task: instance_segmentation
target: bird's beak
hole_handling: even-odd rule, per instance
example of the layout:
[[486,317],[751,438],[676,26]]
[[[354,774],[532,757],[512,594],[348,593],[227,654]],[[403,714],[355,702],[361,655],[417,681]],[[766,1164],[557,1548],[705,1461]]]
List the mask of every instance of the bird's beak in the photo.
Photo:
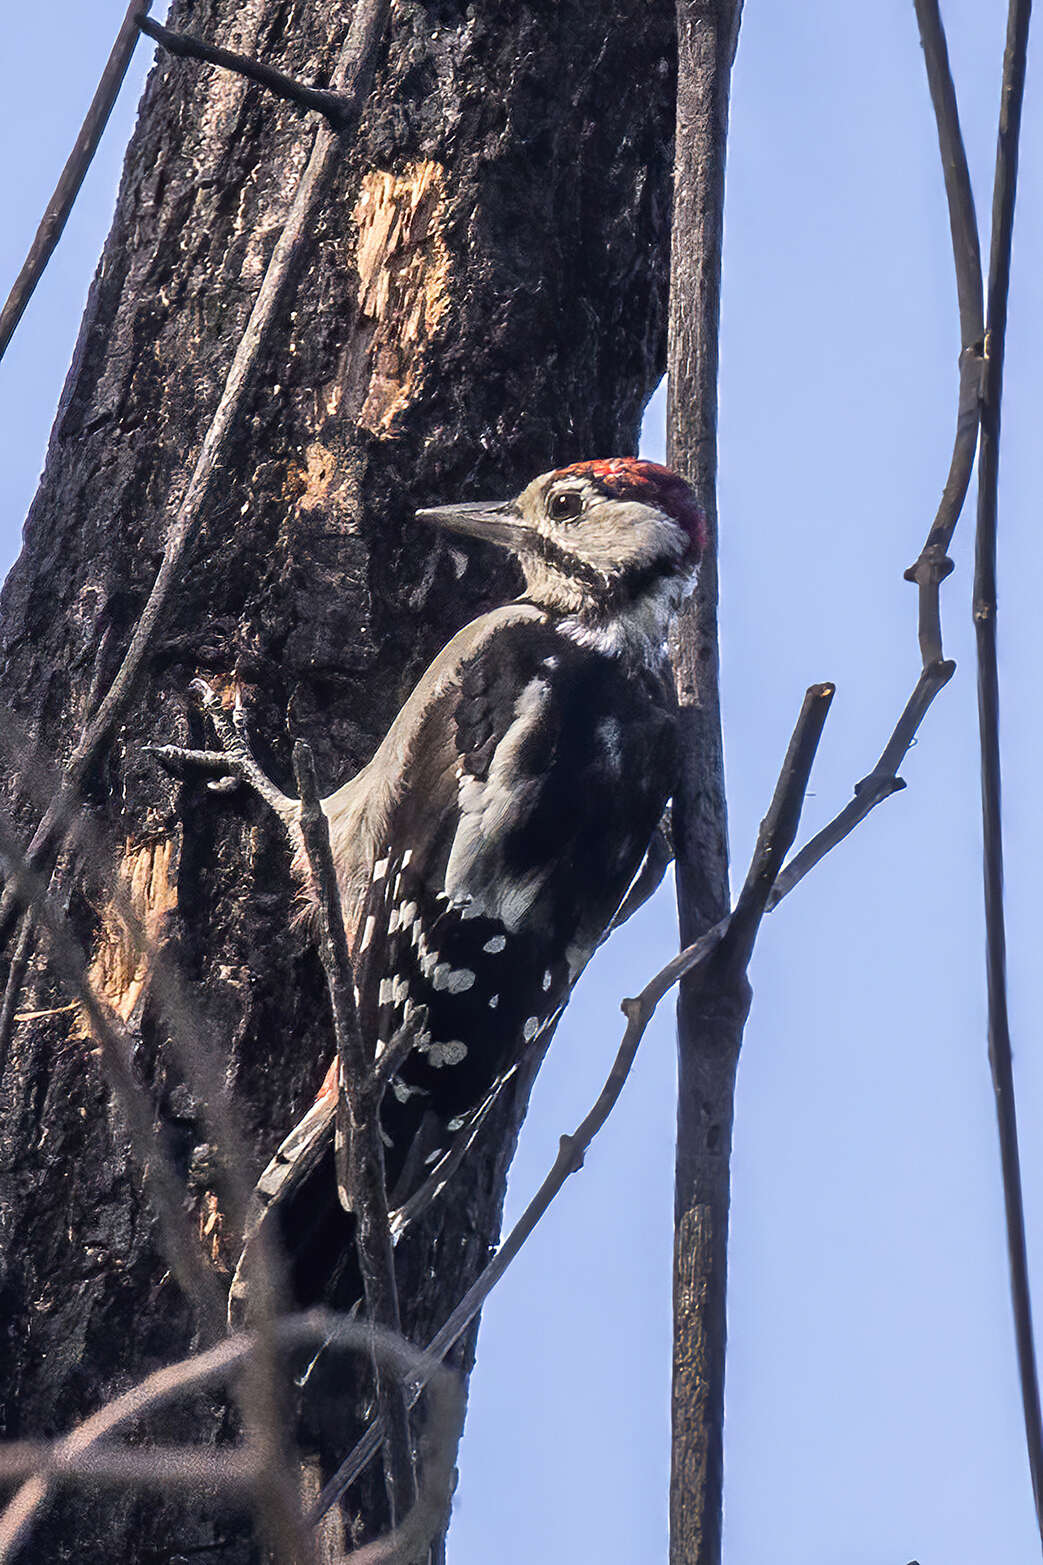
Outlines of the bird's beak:
[[416,512],[417,520],[435,525],[455,533],[488,541],[517,553],[532,552],[535,541],[535,531],[524,521],[513,501],[503,502],[458,504],[421,509]]

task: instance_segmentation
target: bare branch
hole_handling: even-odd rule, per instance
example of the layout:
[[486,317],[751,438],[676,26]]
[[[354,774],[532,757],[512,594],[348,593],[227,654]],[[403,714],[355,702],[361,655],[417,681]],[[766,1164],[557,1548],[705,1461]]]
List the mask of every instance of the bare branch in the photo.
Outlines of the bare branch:
[[38,283],[56,247],[106,126],[137,42],[137,26],[151,5],[151,0],[131,0],[84,121],[44,214],[29,252],[0,314],[0,360],[4,354]]
[[[745,966],[754,942],[772,876],[795,836],[813,760],[835,688],[828,683],[808,688],[770,806],[760,830],[750,872],[734,912],[722,920],[664,966],[635,997],[621,1002],[627,1023],[614,1063],[595,1103],[573,1133],[561,1137],[555,1162],[517,1223],[427,1347],[429,1357],[440,1362],[463,1334],[570,1176],[582,1168],[591,1143],[606,1122],[621,1095],[641,1041],[660,1001],[684,977],[694,978],[714,956]],[[380,1428],[373,1423],[319,1495],[308,1517],[314,1522],[328,1511],[379,1450]],[[413,1391],[418,1392],[423,1382],[417,1381]]]
[[999,456],[1004,357],[1019,147],[1031,0],[1010,0],[1004,59],[993,199],[979,474],[973,610],[977,644],[979,725],[981,761],[989,1053],[995,1098],[1004,1194],[1011,1291],[1027,1448],[1039,1532],[1043,1543],[1043,1423],[1032,1318],[1006,983],[1006,940],[1004,919],[996,568]]
[[[116,675],[72,752],[61,787],[40,819],[25,856],[34,869],[44,862],[75,808],[74,801],[85,776],[133,694],[140,673],[197,534],[214,478],[258,365],[271,342],[280,311],[313,234],[315,218],[325,198],[340,142],[330,127],[322,123],[317,129],[312,151],[273,253],[180,505],[167,531],[162,562]],[[361,104],[376,68],[377,53],[387,25],[390,0],[359,0],[333,74],[333,89]],[[7,932],[15,898],[7,887],[0,902],[0,939]]]
[[[717,524],[716,486],[719,329],[726,149],[731,76],[741,17],[741,0],[677,0],[678,65],[668,358],[667,460],[693,486],[707,519],[708,538],[695,591],[678,620],[674,660],[681,721],[682,777],[674,802],[677,900],[681,942],[689,944],[726,914],[729,899],[727,810],[724,781],[719,682]],[[688,982],[678,997],[678,1108],[675,1180],[674,1319],[669,1557],[673,1565],[711,1565],[719,1557],[722,1469],[716,1453],[723,1410],[725,1339],[724,1277],[729,1199],[728,1155],[733,1073],[746,1009],[732,1019],[729,1038],[713,1038],[691,1007]],[[691,1291],[684,1277],[691,1221],[698,1212],[708,1229],[706,1285]],[[701,1164],[696,1151],[704,1134],[705,1106],[712,1099],[720,1154]]]
[[952,239],[961,335],[959,394],[953,454],[938,508],[920,556],[904,575],[919,588],[918,633],[922,666],[916,685],[874,769],[855,787],[855,797],[794,856],[778,878],[769,908],[773,906],[880,803],[905,786],[897,773],[933,700],[955,672],[955,663],[943,658],[939,588],[954,567],[946,553],[964,504],[977,446],[984,332],[981,262],[974,202],[938,0],[914,0],[939,139]]
[[872,771],[856,785],[853,799],[795,855],[778,876],[768,903],[768,912],[812,869],[865,819],[876,806],[907,785],[896,773],[933,699],[954,674],[956,665],[951,661],[943,661],[924,667],[897,724]]
[[142,15],[137,21],[138,28],[176,57],[194,59],[230,70],[266,88],[276,96],[293,103],[300,109],[321,113],[338,133],[345,133],[353,127],[356,116],[354,98],[341,92],[312,88],[298,82],[284,73],[241,54],[211,45],[191,35],[174,31]]
[[[311,750],[302,740],[294,744],[294,769],[300,795],[300,828],[316,895],[319,918],[319,948],[331,1001],[339,1063],[337,1142],[338,1183],[344,1205],[355,1217],[356,1244],[368,1316],[375,1324],[397,1332],[400,1320],[379,1118],[380,1095],[372,1091],[373,1066],[358,1024],[353,973],[330,845],[328,822],[321,805]],[[378,1374],[379,1403],[389,1435],[385,1467],[392,1517],[402,1517],[414,1502],[414,1486],[408,1406],[401,1387]]]

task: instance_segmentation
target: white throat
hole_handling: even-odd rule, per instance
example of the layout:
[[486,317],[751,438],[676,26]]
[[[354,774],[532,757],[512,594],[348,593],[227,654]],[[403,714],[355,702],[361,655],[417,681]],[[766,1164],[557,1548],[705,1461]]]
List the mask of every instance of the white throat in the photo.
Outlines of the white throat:
[[670,574],[630,602],[620,606],[605,619],[586,619],[577,614],[569,614],[559,622],[560,630],[581,647],[630,661],[651,664],[659,663],[665,655],[668,629],[683,600],[694,584],[694,579]]

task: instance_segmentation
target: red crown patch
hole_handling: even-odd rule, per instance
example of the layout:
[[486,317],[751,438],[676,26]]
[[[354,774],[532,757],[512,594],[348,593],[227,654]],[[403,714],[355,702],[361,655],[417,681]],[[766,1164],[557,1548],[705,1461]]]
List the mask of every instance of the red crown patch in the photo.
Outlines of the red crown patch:
[[663,465],[631,457],[619,457],[575,463],[560,472],[588,478],[606,493],[618,498],[631,498],[653,506],[671,516],[688,535],[692,554],[697,560],[706,546],[707,533],[705,516],[687,482]]

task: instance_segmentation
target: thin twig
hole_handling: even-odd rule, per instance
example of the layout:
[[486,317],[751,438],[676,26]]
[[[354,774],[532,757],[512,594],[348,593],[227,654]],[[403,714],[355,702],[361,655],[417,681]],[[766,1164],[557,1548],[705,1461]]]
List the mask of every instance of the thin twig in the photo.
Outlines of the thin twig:
[[923,668],[908,702],[872,771],[856,785],[853,799],[796,853],[777,878],[767,907],[770,912],[788,892],[867,817],[876,806],[907,785],[896,773],[933,699],[955,673],[955,662],[942,661]]
[[218,1451],[196,1444],[150,1447],[128,1447],[100,1441],[81,1451],[64,1450],[60,1442],[28,1440],[0,1442],[0,1482],[21,1482],[36,1475],[53,1483],[78,1482],[86,1485],[183,1491],[196,1494],[217,1494],[224,1498],[250,1497],[263,1475],[252,1449]]
[[137,42],[139,21],[151,6],[151,0],[131,0],[84,121],[46,209],[29,252],[0,314],[0,360],[4,354],[38,283],[56,247],[106,126]]
[[974,463],[979,428],[984,324],[980,251],[974,203],[944,31],[937,0],[914,0],[942,159],[957,288],[961,340],[959,389],[955,437],[950,467],[936,513],[922,551],[904,577],[918,586],[918,634],[922,666],[916,685],[888,741],[871,772],[856,785],[854,798],[793,857],[777,880],[769,910],[881,802],[906,786],[897,773],[933,700],[955,672],[955,663],[943,657],[940,605],[940,586],[954,568],[946,553],[962,510]]
[[999,1135],[1012,1300],[1025,1431],[1038,1529],[1043,1544],[1043,1424],[1032,1318],[1006,983],[1006,943],[1003,898],[1003,858],[997,650],[997,597],[996,566],[999,454],[1004,358],[1020,136],[1031,0],[1010,0],[1004,59],[993,201],[979,475],[973,611],[977,643],[983,832],[989,1051]]
[[[359,1028],[353,973],[330,843],[328,821],[321,805],[311,750],[303,741],[297,741],[292,755],[300,799],[299,825],[316,897],[320,951],[331,1002],[339,1063],[337,1143],[338,1181],[347,1197],[344,1205],[354,1214],[356,1245],[369,1320],[384,1328],[398,1332],[400,1321],[379,1115],[380,1096],[372,1091],[373,1064]],[[385,1467],[392,1519],[403,1516],[415,1500],[408,1406],[401,1386],[378,1374],[378,1398],[389,1435]]]
[[[62,786],[43,814],[25,855],[32,868],[42,864],[75,808],[74,802],[87,772],[132,697],[140,673],[178,582],[201,522],[204,506],[259,362],[270,345],[281,308],[314,233],[315,220],[325,198],[336,163],[338,137],[327,124],[319,124],[309,158],[228,373],[223,390],[182,499],[167,532],[162,562],[116,675],[69,757]],[[334,89],[352,100],[356,116],[370,85],[389,14],[389,0],[359,0],[333,74]],[[0,902],[0,940],[7,933],[15,897],[7,887]]]
[[[243,1332],[206,1351],[159,1370],[105,1406],[62,1440],[6,1449],[0,1445],[0,1471],[6,1476],[25,1471],[25,1462],[33,1461],[33,1475],[20,1487],[0,1517],[0,1565],[7,1565],[23,1542],[55,1479],[95,1482],[99,1474],[114,1482],[152,1485],[166,1469],[177,1482],[192,1486],[192,1449],[159,1447],[154,1454],[155,1471],[150,1471],[149,1451],[114,1452],[103,1445],[118,1431],[167,1406],[188,1391],[223,1382],[258,1351],[258,1336]],[[324,1348],[376,1354],[383,1367],[403,1381],[420,1382],[428,1389],[429,1413],[421,1450],[423,1460],[417,1502],[396,1531],[348,1555],[358,1565],[411,1560],[422,1553],[444,1517],[463,1415],[463,1393],[458,1377],[393,1333],[321,1310],[280,1320],[273,1329],[282,1352],[318,1342]],[[198,1450],[196,1487],[205,1491],[226,1483],[234,1490],[251,1490],[255,1505],[272,1476],[257,1452],[248,1444],[239,1454]]]
[[[659,1003],[683,977],[693,978],[724,946],[734,943],[735,960],[745,963],[756,936],[772,874],[783,859],[795,835],[813,761],[834,690],[830,683],[808,689],[770,806],[761,826],[750,871],[734,912],[723,919],[664,966],[634,998],[625,999],[620,1006],[628,1020],[617,1054],[596,1102],[571,1135],[562,1135],[555,1162],[515,1226],[425,1349],[430,1358],[441,1361],[463,1334],[570,1176],[581,1169],[592,1141],[607,1121],[623,1090],[641,1041]],[[375,1420],[316,1499],[308,1520],[317,1522],[364,1469],[379,1449],[381,1430]]]
[[180,58],[191,58],[229,70],[264,87],[276,96],[293,103],[302,109],[321,113],[339,133],[350,129],[354,122],[353,99],[341,92],[312,88],[298,82],[280,71],[241,54],[209,44],[191,35],[174,31],[143,16],[137,22],[138,27],[170,53]]
[[[110,859],[87,810],[81,807],[76,819],[74,846],[102,879],[111,879],[112,908],[147,966],[155,995],[171,1026],[173,1047],[190,1089],[201,1104],[208,1133],[220,1150],[220,1189],[225,1210],[234,1228],[242,1230],[252,1189],[248,1153],[219,1060],[179,972],[144,925],[119,877],[109,877]],[[282,1268],[270,1234],[264,1233],[254,1243],[254,1320],[260,1346],[237,1390],[248,1432],[271,1472],[283,1471],[281,1481],[268,1484],[263,1494],[267,1531],[284,1559],[292,1557],[299,1535],[299,1503],[287,1453],[271,1443],[282,1438],[284,1390],[270,1324],[283,1310]],[[136,1115],[132,1144],[160,1219],[160,1232],[172,1271],[183,1287],[199,1264],[207,1288],[217,1287],[192,1230],[177,1251],[171,1251],[168,1228],[181,1222],[184,1192],[152,1130],[152,1106],[129,1069],[110,1083],[126,1113]],[[16,859],[36,910],[40,899],[52,912],[68,966],[62,975],[76,993],[92,992],[74,939],[46,893],[45,881]],[[45,798],[53,785],[42,763],[19,736],[17,721],[8,713],[8,722],[0,726],[0,736],[22,764],[22,775],[37,797]],[[105,1006],[101,1014],[116,1032],[106,1055],[102,1033],[103,1061],[113,1058],[132,1058],[133,1044]],[[217,1320],[209,1334],[223,1331],[224,1298],[217,1292]],[[88,1018],[97,1033],[96,1016],[88,1009]],[[8,828],[8,843],[14,847],[13,833]]]
[[[338,1055],[338,1089],[335,1150],[338,1190],[345,1209],[354,1215],[360,1273],[369,1318],[387,1329],[398,1331],[400,1320],[378,1111],[392,1060],[398,1060],[412,1045],[408,1034],[394,1040],[376,1065],[359,1029],[353,972],[329,838],[328,822],[322,807],[310,748],[301,741],[294,746],[294,765],[300,800],[292,800],[275,788],[256,762],[247,739],[244,711],[237,695],[231,721],[212,688],[199,679],[192,685],[213,723],[221,750],[196,752],[166,746],[153,752],[175,770],[201,765],[204,770],[229,773],[250,785],[284,823],[296,822],[307,860],[318,913],[319,949],[327,980]],[[405,1514],[414,1499],[408,1407],[399,1387],[378,1375],[378,1394],[390,1436],[387,1448],[387,1482],[393,1517]],[[260,1224],[251,1243],[264,1231]]]

